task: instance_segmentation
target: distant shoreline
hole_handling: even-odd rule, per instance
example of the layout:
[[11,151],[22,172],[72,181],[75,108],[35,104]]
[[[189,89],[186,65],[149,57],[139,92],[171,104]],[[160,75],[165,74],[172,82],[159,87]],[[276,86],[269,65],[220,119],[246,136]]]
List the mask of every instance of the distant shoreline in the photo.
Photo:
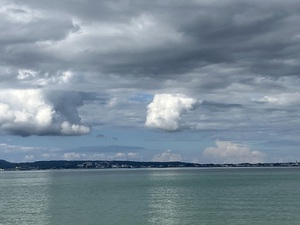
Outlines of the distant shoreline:
[[274,163],[245,163],[231,164],[227,163],[223,164],[212,164],[214,163],[206,164],[193,163],[179,162],[150,162],[128,161],[119,161],[89,160],[74,161],[60,160],[40,161],[32,162],[28,162],[14,163],[3,160],[0,160],[0,170],[9,171],[20,171],[31,170],[68,169],[98,169],[121,168],[179,168],[237,168],[260,167],[300,167],[300,162]]

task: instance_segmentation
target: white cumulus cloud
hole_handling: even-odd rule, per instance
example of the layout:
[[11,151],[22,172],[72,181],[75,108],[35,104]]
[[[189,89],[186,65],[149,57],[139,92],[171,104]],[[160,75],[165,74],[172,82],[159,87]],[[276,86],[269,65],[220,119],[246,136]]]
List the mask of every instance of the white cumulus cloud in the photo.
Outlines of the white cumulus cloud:
[[240,144],[235,143],[228,141],[216,141],[216,147],[210,147],[205,149],[203,153],[203,155],[207,158],[211,160],[215,163],[242,163],[246,162],[251,163],[257,163],[262,162],[262,161],[264,157],[266,155],[259,151],[251,151],[247,146]]
[[64,159],[69,160],[73,160],[82,158],[81,157],[81,155],[77,153],[71,152],[67,152],[69,153],[66,153],[63,155]]
[[146,121],[146,126],[155,128],[159,128],[168,131],[175,131],[180,129],[180,124],[181,118],[183,113],[187,111],[192,110],[198,101],[194,98],[190,98],[180,94],[156,94],[153,99],[153,100],[148,106],[147,116]]
[[67,135],[75,135],[86,134],[90,132],[90,128],[84,125],[76,124],[71,124],[67,121],[64,121],[61,125],[61,133]]
[[[32,135],[80,135],[89,133],[90,128],[80,123],[80,120],[76,110],[76,103],[73,107],[72,113],[62,108],[57,107],[57,102],[51,101],[45,96],[42,90],[38,89],[28,89],[24,90],[14,89],[4,89],[0,91],[0,130],[8,133],[25,136]],[[72,109],[72,107],[68,107],[68,109]]]
[[178,161],[182,161],[182,156],[180,154],[174,153],[170,150],[168,150],[159,154],[157,154],[153,157],[153,161],[160,162],[167,162]]

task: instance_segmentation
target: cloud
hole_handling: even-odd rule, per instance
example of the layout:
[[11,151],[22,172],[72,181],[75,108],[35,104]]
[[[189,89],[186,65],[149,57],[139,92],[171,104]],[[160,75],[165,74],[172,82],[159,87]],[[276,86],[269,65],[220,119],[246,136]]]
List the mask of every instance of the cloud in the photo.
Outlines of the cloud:
[[[96,153],[86,152],[83,150],[84,151],[80,153],[74,152],[67,152],[61,155],[57,154],[59,155],[56,154],[56,157],[59,157],[60,159],[73,160],[86,160],[90,159],[95,160],[139,160],[140,158],[139,154],[135,152],[131,152],[127,153],[125,152],[121,152],[113,153],[115,152],[107,153]],[[47,154],[45,157],[49,157]]]
[[79,159],[83,156],[84,156],[86,155],[82,155],[77,153],[71,152],[67,152],[69,153],[66,153],[63,155],[64,159],[69,160],[74,160]]
[[33,152],[37,152],[44,149],[41,147],[34,147],[24,146],[12,145],[5,143],[0,143],[0,151],[3,152],[7,154],[16,152],[17,153],[22,153]]
[[180,94],[156,94],[153,99],[153,100],[148,106],[147,116],[145,124],[147,127],[158,128],[168,131],[175,131],[181,129],[181,124],[180,124],[183,113],[188,112],[186,111],[192,110],[198,101],[196,99],[190,98]]
[[34,159],[40,159],[40,154],[46,151],[52,150],[45,147],[37,146],[15,145],[7,143],[0,143],[0,159],[6,159],[10,161],[31,161]]
[[178,161],[182,161],[182,156],[180,154],[174,153],[170,150],[168,150],[159,154],[157,154],[153,157],[153,161],[160,162],[165,162]]
[[[76,71],[86,71],[100,73],[100,81],[107,74],[138,77],[143,76],[159,79],[178,77],[206,66],[224,64],[234,69],[238,69],[244,74],[255,74],[276,76],[291,75],[297,75],[299,70],[298,60],[299,56],[299,35],[294,28],[297,24],[299,17],[298,12],[300,5],[298,1],[290,1],[286,3],[278,1],[250,1],[240,2],[235,0],[223,1],[198,1],[146,2],[133,1],[129,4],[123,1],[113,2],[108,1],[94,2],[90,1],[82,2],[74,2],[71,7],[68,1],[53,1],[54,3],[40,3],[36,1],[30,1],[22,2],[13,0],[4,2],[0,5],[1,29],[6,31],[1,36],[0,44],[1,48],[1,62],[10,66],[45,71],[51,71],[63,70],[71,67]],[[273,7],[268,7],[271,2]]]
[[16,77],[19,82],[23,84],[27,84],[29,86],[33,85],[41,87],[43,86],[54,85],[65,84],[69,83],[72,79],[74,75],[71,71],[58,71],[54,74],[44,73],[44,74],[40,72],[28,69],[19,69],[18,72],[17,77]]
[[[45,94],[41,89],[28,89],[24,90],[12,89],[0,90],[0,129],[7,133],[24,136],[35,135],[80,135],[89,133],[90,129],[89,127],[80,123],[80,119],[77,113],[76,107],[78,107],[78,99],[71,101],[72,94],[64,93],[52,93],[50,98],[50,93]],[[60,105],[59,101],[64,101],[65,97],[70,97],[63,107]]]
[[40,155],[44,158],[67,159],[72,159],[72,158],[76,159],[89,160],[87,159],[94,160],[143,160],[147,161],[151,160],[153,156],[151,152],[147,151],[142,147],[137,146],[109,145],[100,145],[102,144],[94,146],[77,146],[73,148],[67,149],[50,149],[46,154]]
[[203,153],[204,157],[205,157],[211,160],[216,163],[244,163],[246,162],[251,163],[255,163],[262,162],[265,156],[265,154],[259,151],[251,151],[247,146],[227,141],[216,141],[216,143],[217,147],[210,147],[205,149]]
[[33,161],[34,159],[34,155],[25,155],[24,160],[25,161]]
[[61,125],[61,134],[66,135],[81,135],[88,134],[90,132],[90,128],[84,125],[75,124],[71,124],[67,121],[64,121]]
[[269,95],[265,96],[264,97],[257,100],[257,102],[273,104],[274,105],[282,105],[286,106],[289,105],[293,105],[297,104],[298,105],[300,101],[300,94],[299,92],[295,93],[296,92],[292,93],[282,93],[273,95]]

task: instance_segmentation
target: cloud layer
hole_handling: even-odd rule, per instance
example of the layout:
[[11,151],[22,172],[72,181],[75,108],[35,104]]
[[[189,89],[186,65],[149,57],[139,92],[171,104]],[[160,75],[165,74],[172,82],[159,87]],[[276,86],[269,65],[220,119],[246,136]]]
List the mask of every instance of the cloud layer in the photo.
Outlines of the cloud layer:
[[[193,132],[197,133],[199,142],[209,143],[213,140],[228,140],[234,143],[249,143],[259,146],[260,151],[282,151],[283,147],[295,155],[299,146],[300,104],[300,35],[298,30],[300,2],[296,0],[284,1],[272,0],[260,1],[256,0],[184,1],[108,1],[79,1],[55,0],[44,2],[33,0],[5,0],[0,2],[0,62],[0,133],[26,136],[35,135],[51,136],[56,135],[80,135],[89,133],[92,128],[102,130],[113,128],[126,129],[130,128],[143,132],[155,132],[159,129],[175,136],[175,132],[169,131]],[[170,149],[166,146],[160,146],[160,150]]]
[[[300,38],[296,29],[300,4],[296,1],[291,1],[287,4],[279,1],[246,1],[242,3],[235,0],[215,2],[199,1],[146,2],[132,1],[130,5],[124,1],[116,2],[104,1],[100,3],[91,1],[76,1],[71,5],[65,0],[42,4],[36,1],[3,1],[0,5],[1,30],[5,30],[0,39],[0,87],[19,90],[36,89],[59,91],[84,92],[96,97],[92,100],[85,96],[81,108],[71,107],[75,115],[91,124],[132,126],[141,128],[146,117],[148,127],[156,127],[169,131],[181,129],[181,124],[198,129],[236,129],[251,130],[255,121],[264,129],[275,130],[272,126],[283,126],[294,130],[299,120],[294,113],[299,110],[298,101],[300,80],[299,76]],[[178,93],[183,96],[189,96],[193,99],[200,99],[204,102],[195,115],[184,121],[180,119],[186,109],[176,106],[173,115],[166,109],[157,105],[157,110],[163,109],[160,115],[148,106],[148,112],[146,116],[148,101],[132,101],[132,97],[140,93],[152,95]],[[282,122],[282,117],[295,118],[292,123]],[[270,117],[279,118],[274,125],[268,123]]]

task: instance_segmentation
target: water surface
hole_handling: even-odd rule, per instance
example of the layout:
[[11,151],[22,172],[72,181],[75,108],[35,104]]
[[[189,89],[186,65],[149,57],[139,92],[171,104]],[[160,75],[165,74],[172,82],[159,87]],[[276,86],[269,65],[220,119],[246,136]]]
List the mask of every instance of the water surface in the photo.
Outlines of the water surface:
[[90,225],[102,224],[107,225],[130,225],[134,224],[141,225],[153,224],[172,225],[189,225],[196,224],[202,225],[215,224],[246,225],[254,224],[287,225],[300,224],[300,168],[246,168],[198,169],[130,169],[80,170],[18,171],[0,171],[0,224],[49,225],[77,225],[81,224]]

